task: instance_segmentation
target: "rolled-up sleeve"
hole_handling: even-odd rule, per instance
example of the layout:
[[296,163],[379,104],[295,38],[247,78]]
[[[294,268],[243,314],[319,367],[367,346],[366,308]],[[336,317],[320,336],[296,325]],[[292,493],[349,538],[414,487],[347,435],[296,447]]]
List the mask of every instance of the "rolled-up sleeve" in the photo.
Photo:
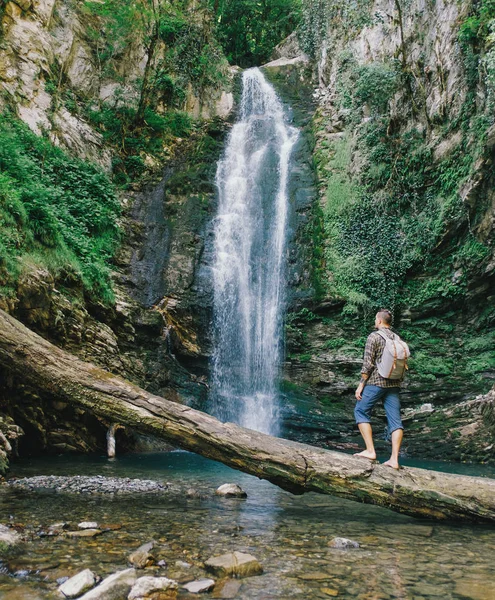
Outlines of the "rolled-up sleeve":
[[377,353],[378,347],[377,340],[377,336],[371,334],[368,338],[365,347],[363,363],[361,370],[361,374],[365,374],[369,377],[376,365]]

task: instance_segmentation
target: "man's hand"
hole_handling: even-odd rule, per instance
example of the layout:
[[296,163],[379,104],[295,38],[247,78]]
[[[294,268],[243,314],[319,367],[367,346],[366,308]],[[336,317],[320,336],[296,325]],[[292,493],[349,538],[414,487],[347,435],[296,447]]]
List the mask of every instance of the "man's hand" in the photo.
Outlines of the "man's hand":
[[362,399],[362,394],[364,387],[364,382],[360,382],[355,392],[355,396],[358,401]]

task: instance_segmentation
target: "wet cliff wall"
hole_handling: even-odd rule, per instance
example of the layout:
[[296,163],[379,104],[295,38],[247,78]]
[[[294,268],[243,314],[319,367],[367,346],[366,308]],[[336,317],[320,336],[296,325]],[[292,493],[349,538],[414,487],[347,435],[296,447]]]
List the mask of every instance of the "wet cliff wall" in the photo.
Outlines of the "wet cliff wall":
[[[0,270],[0,306],[58,345],[165,396],[184,402],[194,402],[206,394],[203,376],[191,374],[177,358],[178,352],[194,359],[200,354],[196,337],[208,327],[191,323],[201,293],[190,292],[201,254],[204,224],[209,216],[214,170],[233,103],[232,84],[235,71],[231,70],[213,36],[209,14],[192,1],[169,13],[149,14],[150,3],[79,3],[50,0],[1,3],[0,88],[2,163]],[[75,414],[52,398],[43,397],[2,372],[0,398],[5,427],[15,433],[14,421],[27,433],[19,440],[21,451],[86,451],[104,447],[106,423],[100,423],[87,415]]]
[[[319,201],[313,204],[311,225],[299,243],[314,250],[309,267],[315,293],[310,302],[303,301],[288,315],[287,336],[286,388],[289,406],[292,400],[305,415],[294,418],[293,426],[319,442],[351,447],[356,443],[352,427],[352,396],[357,382],[364,342],[373,324],[374,311],[383,306],[393,309],[396,328],[412,346],[413,358],[403,400],[412,422],[417,416],[424,430],[450,446],[445,452],[463,456],[459,449],[468,437],[476,447],[477,434],[457,428],[452,420],[444,420],[443,407],[453,407],[491,389],[495,373],[493,146],[493,6],[488,2],[369,1],[354,3],[307,0],[297,42],[294,37],[278,49],[287,60],[305,51],[314,67],[312,96],[317,106],[312,122],[313,159],[318,181]],[[485,440],[480,456],[493,459],[493,444]],[[419,436],[413,452],[422,453],[430,443]]]

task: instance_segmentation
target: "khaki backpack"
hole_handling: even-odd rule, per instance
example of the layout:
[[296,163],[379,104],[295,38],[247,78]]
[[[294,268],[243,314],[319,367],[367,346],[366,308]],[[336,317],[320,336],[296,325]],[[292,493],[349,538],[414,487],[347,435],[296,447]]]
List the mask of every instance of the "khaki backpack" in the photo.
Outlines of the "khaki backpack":
[[410,356],[410,351],[408,345],[396,334],[390,331],[390,337],[382,331],[378,330],[377,332],[385,341],[385,346],[381,358],[377,363],[377,369],[379,374],[386,379],[399,380],[403,378],[406,370],[408,369],[407,361]]

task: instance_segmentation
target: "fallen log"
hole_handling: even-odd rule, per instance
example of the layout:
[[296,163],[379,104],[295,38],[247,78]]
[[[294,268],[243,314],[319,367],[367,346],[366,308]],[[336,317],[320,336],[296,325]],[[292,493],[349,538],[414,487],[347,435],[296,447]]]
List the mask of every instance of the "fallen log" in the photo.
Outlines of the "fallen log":
[[273,437],[228,423],[223,423],[204,413],[151,394],[129,382],[58,348],[31,331],[11,316],[0,310],[0,364],[39,390],[86,409],[112,422],[123,424],[139,432],[160,438],[175,445],[271,482],[293,493],[317,492],[381,506],[399,512],[419,517],[495,522],[495,480],[449,474],[414,468],[404,468],[399,471],[345,454]]

